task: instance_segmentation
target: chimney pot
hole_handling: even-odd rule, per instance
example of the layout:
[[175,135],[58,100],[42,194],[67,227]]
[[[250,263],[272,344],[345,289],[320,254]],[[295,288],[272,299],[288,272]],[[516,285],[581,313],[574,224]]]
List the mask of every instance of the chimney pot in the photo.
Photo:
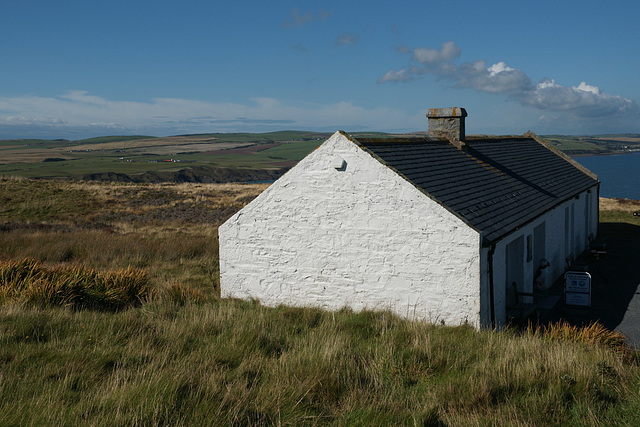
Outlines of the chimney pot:
[[442,137],[446,138],[453,143],[457,143],[464,142],[465,138],[465,118],[468,114],[464,108],[454,107],[449,108],[435,108],[429,109],[427,114],[428,122],[428,134],[432,137]]

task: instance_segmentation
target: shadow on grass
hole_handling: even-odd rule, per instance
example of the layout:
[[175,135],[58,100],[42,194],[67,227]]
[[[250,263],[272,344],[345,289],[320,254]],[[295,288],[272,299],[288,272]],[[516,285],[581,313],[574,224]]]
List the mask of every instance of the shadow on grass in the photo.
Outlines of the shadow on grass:
[[629,337],[630,341],[636,348],[640,347],[640,323],[632,319],[640,319],[640,226],[626,223],[600,223],[599,240],[606,243],[607,254],[599,259],[591,256],[588,263],[592,281],[591,308],[574,308],[566,306],[562,300],[557,308],[545,319],[544,323],[557,321],[561,319],[575,325],[584,325],[597,320],[609,330],[619,330]]
[[601,318],[602,323],[610,329],[614,329],[618,327],[627,313],[630,303],[637,293],[640,282],[640,226],[624,223],[602,223],[600,231],[600,235],[604,237],[607,245],[607,257],[603,260],[593,260],[592,265],[594,280],[594,310]]

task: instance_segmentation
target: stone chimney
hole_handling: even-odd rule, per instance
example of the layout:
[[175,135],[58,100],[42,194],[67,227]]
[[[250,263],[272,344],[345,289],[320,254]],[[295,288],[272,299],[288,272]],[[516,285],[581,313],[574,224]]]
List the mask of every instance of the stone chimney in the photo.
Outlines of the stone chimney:
[[435,108],[429,109],[427,114],[428,122],[428,135],[432,137],[444,137],[456,145],[463,145],[465,138],[465,118],[467,115],[465,108],[452,107],[454,108]]

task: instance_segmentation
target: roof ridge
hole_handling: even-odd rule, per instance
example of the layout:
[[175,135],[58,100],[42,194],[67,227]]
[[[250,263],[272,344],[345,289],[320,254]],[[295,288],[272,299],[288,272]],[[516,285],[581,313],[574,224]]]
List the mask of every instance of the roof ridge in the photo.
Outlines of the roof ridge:
[[391,136],[393,137],[358,137],[353,135],[349,135],[351,140],[359,142],[361,144],[374,144],[378,145],[391,144],[404,144],[427,143],[448,143],[448,140],[444,138],[436,138],[423,135]]

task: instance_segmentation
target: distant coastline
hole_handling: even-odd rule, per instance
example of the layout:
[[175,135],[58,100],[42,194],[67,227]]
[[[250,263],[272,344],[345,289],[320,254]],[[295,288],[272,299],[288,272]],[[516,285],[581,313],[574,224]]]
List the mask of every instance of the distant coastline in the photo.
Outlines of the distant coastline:
[[549,146],[559,150],[572,157],[610,156],[621,154],[631,154],[640,151],[640,134],[609,134],[607,135],[579,136],[555,135],[542,135],[541,137]]
[[564,153],[573,158],[576,157],[586,157],[603,156],[626,155],[630,154],[634,154],[640,152],[640,149],[634,149],[632,150],[626,150],[606,152],[601,152],[591,153],[593,152],[585,153],[574,154]]

